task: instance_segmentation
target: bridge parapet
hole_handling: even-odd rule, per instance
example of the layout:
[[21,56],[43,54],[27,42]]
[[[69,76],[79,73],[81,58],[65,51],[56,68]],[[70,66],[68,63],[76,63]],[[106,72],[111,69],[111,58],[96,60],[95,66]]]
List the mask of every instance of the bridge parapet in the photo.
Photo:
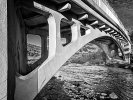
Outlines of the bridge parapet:
[[118,24],[121,29],[127,34],[127,32],[124,26],[118,17],[116,13],[113,9],[109,4],[107,1],[108,0],[92,0],[107,14],[107,15]]

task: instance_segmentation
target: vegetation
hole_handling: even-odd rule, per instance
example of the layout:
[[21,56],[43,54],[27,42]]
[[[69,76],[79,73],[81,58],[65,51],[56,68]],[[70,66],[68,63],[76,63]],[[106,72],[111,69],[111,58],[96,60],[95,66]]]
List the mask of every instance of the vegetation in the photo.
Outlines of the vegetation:
[[64,65],[66,65],[72,63],[81,64],[85,64],[86,63],[88,65],[101,65],[105,64],[106,60],[106,56],[104,52],[97,46],[93,44],[89,43],[86,45],[76,53],[74,53],[76,54],[72,56]]
[[[81,49],[67,61],[59,71],[61,71],[67,73],[68,77],[70,75],[75,79],[71,79],[71,81],[63,80],[61,80],[62,76],[63,75],[59,76],[53,77],[52,78],[46,85],[35,99],[36,100],[95,100],[93,99],[98,100],[95,98],[97,98],[101,95],[99,94],[95,94],[93,90],[94,88],[94,87],[91,89],[89,89],[85,86],[89,85],[89,83],[82,80],[82,77],[74,76],[74,74],[78,75],[78,71],[87,75],[88,75],[88,72],[83,71],[83,73],[81,69],[78,69],[75,71],[72,69],[76,67],[80,68],[80,67],[82,68],[83,65],[87,66],[90,65],[99,65],[104,64],[105,60],[106,62],[106,57],[104,52],[97,46],[93,44],[89,43],[86,45]],[[69,69],[64,68],[65,66]]]

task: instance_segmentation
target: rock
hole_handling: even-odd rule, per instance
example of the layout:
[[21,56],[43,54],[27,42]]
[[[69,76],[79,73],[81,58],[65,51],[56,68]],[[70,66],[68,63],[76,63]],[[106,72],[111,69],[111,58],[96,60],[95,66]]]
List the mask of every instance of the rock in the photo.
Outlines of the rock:
[[100,99],[104,99],[105,97],[104,96],[100,96]]
[[98,95],[101,93],[96,93]]
[[107,94],[105,93],[101,93],[102,96],[107,96]]
[[47,98],[45,97],[43,97],[42,100],[47,100]]
[[128,69],[129,67],[130,66],[125,66],[125,69]]
[[110,94],[109,95],[110,98],[116,100],[114,99],[118,99],[118,96],[113,92]]

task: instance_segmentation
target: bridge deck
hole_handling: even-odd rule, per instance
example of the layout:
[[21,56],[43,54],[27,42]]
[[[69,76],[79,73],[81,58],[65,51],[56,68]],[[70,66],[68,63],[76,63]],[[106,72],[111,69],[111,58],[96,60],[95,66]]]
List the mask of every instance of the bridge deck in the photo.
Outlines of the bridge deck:
[[122,29],[125,33],[126,29],[125,30],[124,25],[122,23],[113,9],[109,4],[107,0],[82,0],[82,1],[86,2],[85,1],[90,3],[92,5],[101,13],[108,18],[112,18],[110,20],[114,22],[112,23],[116,23],[121,29],[122,27]]
[[109,21],[109,22],[115,26],[122,32],[124,36],[126,36],[127,39],[128,37],[128,39],[130,38],[125,35],[129,34],[127,32],[122,23],[113,9],[114,8],[111,8],[109,4],[103,0],[82,0],[82,1],[93,9],[97,12],[103,17]]

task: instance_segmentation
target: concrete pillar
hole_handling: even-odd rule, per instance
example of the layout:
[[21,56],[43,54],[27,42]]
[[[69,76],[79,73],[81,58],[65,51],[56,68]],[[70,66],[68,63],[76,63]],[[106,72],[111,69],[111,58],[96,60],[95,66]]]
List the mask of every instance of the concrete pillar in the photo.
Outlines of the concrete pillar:
[[[7,20],[7,27],[4,29],[7,29],[7,48],[8,46],[7,50],[8,62],[6,63],[8,66],[8,70],[7,74],[8,72],[7,77],[8,77],[7,84],[7,100],[14,100],[15,84],[15,76],[16,72],[17,60],[20,58],[18,57],[16,52],[17,52],[16,35],[17,34],[16,27],[16,22],[15,18],[16,20],[15,15],[14,0],[8,0],[7,5],[7,17],[5,18],[9,18]],[[2,0],[4,1],[6,0]]]
[[0,0],[0,100],[7,100],[7,0]]

